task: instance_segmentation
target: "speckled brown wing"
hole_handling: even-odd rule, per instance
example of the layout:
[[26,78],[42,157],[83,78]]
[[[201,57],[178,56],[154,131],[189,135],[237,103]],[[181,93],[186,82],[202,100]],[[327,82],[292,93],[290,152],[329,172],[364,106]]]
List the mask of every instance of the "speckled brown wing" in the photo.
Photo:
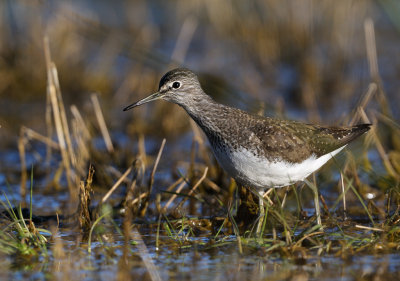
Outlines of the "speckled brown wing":
[[315,126],[314,136],[310,142],[310,146],[313,151],[318,157],[328,153],[339,148],[347,144],[366,132],[371,128],[371,124],[361,124],[356,126],[348,127],[327,127]]
[[272,161],[282,161],[282,160],[295,163],[301,162],[311,156],[312,152],[310,145],[311,138],[310,137],[313,133],[313,127],[299,122],[282,120],[270,118],[261,118],[256,120],[250,129],[260,140],[262,144],[263,156]]
[[270,118],[265,118],[257,121],[251,129],[254,134],[261,140],[265,157],[272,161],[284,160],[289,162],[300,163],[314,154],[318,157],[333,151],[338,148],[350,142],[360,135],[369,130],[371,124],[364,124],[351,127],[325,127],[312,125],[294,121],[289,121]]

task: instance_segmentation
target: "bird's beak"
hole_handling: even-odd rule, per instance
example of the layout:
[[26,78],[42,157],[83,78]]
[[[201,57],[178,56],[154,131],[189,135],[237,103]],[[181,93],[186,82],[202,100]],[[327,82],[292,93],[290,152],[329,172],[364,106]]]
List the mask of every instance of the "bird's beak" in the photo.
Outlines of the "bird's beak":
[[165,95],[163,93],[157,92],[153,94],[136,102],[124,108],[123,111],[126,111],[140,105],[156,100],[161,98]]

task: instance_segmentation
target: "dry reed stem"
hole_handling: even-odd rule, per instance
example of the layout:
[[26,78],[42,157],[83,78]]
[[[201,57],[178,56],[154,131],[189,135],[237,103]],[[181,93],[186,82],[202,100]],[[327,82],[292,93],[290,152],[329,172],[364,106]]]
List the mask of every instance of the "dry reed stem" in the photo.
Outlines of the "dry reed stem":
[[39,141],[45,144],[47,148],[60,149],[60,145],[49,138],[40,134],[29,128],[22,126],[20,130],[20,136],[18,140],[18,147],[21,164],[21,177],[20,194],[22,198],[25,198],[26,192],[26,182],[28,177],[27,174],[26,160],[25,145],[26,141],[34,139]]
[[73,187],[71,182],[72,178],[71,163],[74,164],[75,162],[75,157],[73,153],[71,140],[65,111],[58,79],[57,70],[54,63],[51,60],[49,44],[48,38],[44,36],[44,49],[46,62],[47,72],[47,94],[49,98],[53,113],[54,123],[59,144],[63,163],[66,173],[67,182],[70,193],[71,199],[75,198],[77,194]]
[[[53,131],[51,107],[51,102],[49,93],[47,90],[46,95],[46,106],[45,117],[46,129],[47,137],[50,138],[52,137],[54,132]],[[46,65],[46,69],[50,69],[50,63],[51,59],[50,58],[50,54],[49,41],[47,36],[45,36],[43,42],[45,59]],[[51,147],[47,146],[46,149],[46,163],[48,164],[50,163],[51,157],[52,152]]]
[[378,88],[377,84],[373,82],[369,84],[367,92],[364,96],[359,105],[362,109],[365,109],[368,104],[372,98],[375,93],[377,92]]
[[109,132],[107,128],[103,114],[100,105],[97,94],[91,94],[91,99],[94,109],[97,120],[108,152],[112,153],[114,152],[114,148],[111,139]]
[[377,58],[376,43],[375,39],[374,24],[372,19],[371,18],[367,18],[364,23],[365,34],[367,55],[371,77],[374,81],[379,81],[379,72]]
[[56,132],[60,148],[63,163],[66,173],[67,182],[71,197],[77,194],[76,193],[72,186],[71,179],[71,170],[70,163],[67,150],[66,149],[66,144],[64,136],[64,132],[62,128],[62,124],[57,100],[56,91],[54,86],[49,80],[48,89],[49,93],[53,111],[53,115],[55,123]]
[[85,169],[84,168],[87,162],[87,161],[90,157],[90,153],[88,147],[89,138],[85,138],[85,136],[81,133],[83,132],[82,125],[78,120],[74,118],[72,121],[72,131],[73,135],[77,148],[78,153],[75,155],[77,155],[75,167],[75,171],[81,176],[83,176],[82,173]]
[[21,165],[21,178],[20,191],[20,195],[23,200],[24,201],[26,194],[26,182],[28,177],[27,172],[25,157],[26,157],[25,152],[25,133],[23,129],[21,127],[20,134],[18,141],[18,147]]
[[344,218],[345,220],[347,216],[346,215],[347,210],[346,203],[346,195],[344,183],[343,173],[341,171],[340,175],[341,181],[342,196],[343,204]]
[[202,175],[198,181],[196,183],[191,189],[186,196],[175,208],[176,209],[180,209],[182,206],[193,193],[204,180],[206,178],[208,170],[208,167],[206,167]]
[[45,144],[47,148],[51,148],[59,150],[60,148],[59,144],[51,139],[38,133],[31,129],[24,126],[22,126],[20,130],[20,136],[18,140],[18,147],[21,164],[21,179],[20,194],[22,198],[25,198],[26,192],[27,171],[25,157],[26,157],[25,148],[25,142],[31,140],[36,140],[41,142]]
[[[64,105],[62,97],[61,90],[58,77],[57,69],[54,63],[51,58],[51,54],[50,50],[49,41],[46,35],[43,40],[45,57],[46,62],[46,66],[48,77],[48,83],[54,85],[57,97],[58,108],[59,108],[61,122],[63,126],[62,127],[66,144],[66,148],[68,152],[68,155],[73,167],[76,162],[76,160],[72,146],[71,138]],[[46,123],[51,126],[50,114],[49,112],[48,116],[46,111]],[[52,129],[50,131],[48,128],[48,135],[49,133],[48,137],[52,138]],[[49,105],[52,104],[51,99],[50,100]],[[47,110],[49,111],[52,109],[48,108]]]
[[[115,177],[118,178],[122,177],[124,175],[121,172],[114,167],[112,166],[106,166],[105,169],[110,175]],[[126,183],[131,183],[131,180],[126,178],[125,177],[123,181]],[[137,159],[132,163],[134,163],[135,169],[134,171],[138,170],[137,169],[135,162],[136,164]]]
[[62,96],[59,82],[57,69],[54,63],[52,63],[50,68],[52,76],[52,80],[55,86],[57,96],[57,100],[62,124],[62,128],[63,130],[66,143],[67,147],[66,145],[67,150],[71,163],[73,167],[76,165],[76,159],[72,145],[71,137],[68,123],[66,113]]
[[139,134],[138,139],[138,157],[143,160],[143,164],[146,165],[147,161],[147,157],[145,147],[145,138],[143,134]]
[[186,184],[185,180],[184,182],[181,183],[177,188],[175,192],[177,194],[173,194],[171,197],[162,209],[162,213],[166,213],[167,210],[172,203],[176,198],[180,192],[181,192],[183,188]]
[[208,178],[205,178],[204,181],[205,184],[212,189],[218,193],[221,191],[221,188],[215,183]]
[[371,227],[360,225],[355,225],[356,228],[363,229],[367,230],[381,232],[385,232],[383,231],[385,230],[381,229],[375,227]]
[[103,205],[106,202],[111,195],[117,188],[122,182],[129,174],[132,170],[132,166],[130,166],[125,172],[112,187],[106,194],[102,199],[101,202]]
[[73,135],[76,145],[76,158],[75,171],[81,176],[85,176],[82,174],[88,161],[90,157],[90,153],[89,148],[91,141],[91,136],[89,131],[78,109],[75,105],[71,105],[70,109],[73,116],[72,123],[73,131]]
[[308,239],[313,236],[319,235],[323,235],[326,233],[322,231],[318,231],[320,232],[313,232],[308,234],[304,236],[299,240],[297,241],[293,247],[300,247],[302,242],[307,239]]
[[145,193],[142,193],[136,198],[132,200],[131,205],[133,205],[137,203],[144,198],[145,198],[150,194],[147,192],[143,192]]
[[162,281],[160,274],[156,266],[151,258],[150,254],[140,234],[136,228],[133,228],[130,235],[132,239],[133,240],[137,242],[137,247],[139,251],[139,254],[149,274],[152,281]]
[[[136,186],[136,183],[139,177],[143,175],[144,168],[143,161],[139,158],[138,158],[133,161],[132,166],[134,167],[132,180],[131,180],[128,192],[126,193],[126,197],[125,202],[133,198],[133,193]],[[120,175],[119,171],[115,170],[116,174],[118,172]],[[113,167],[109,167],[110,169],[114,169]]]
[[175,47],[172,53],[171,58],[172,61],[175,61],[181,64],[183,63],[189,46],[192,39],[195,31],[198,25],[198,22],[196,18],[192,16],[188,16],[184,21],[181,28],[180,32],[176,41]]
[[75,105],[72,105],[70,108],[71,112],[73,116],[77,121],[80,125],[80,127],[81,131],[85,138],[90,139],[91,137],[90,133],[78,109]]
[[[53,136],[54,132],[53,128],[52,117],[51,102],[49,93],[47,90],[46,95],[46,110],[45,114],[46,132],[47,136],[49,139]],[[51,147],[47,145],[46,148],[46,163],[49,164],[51,160],[52,155],[52,151]]]
[[273,202],[270,198],[269,195],[273,190],[273,188],[268,189],[265,193],[264,193],[262,197],[268,201],[271,206],[275,204]]
[[[374,142],[379,155],[382,160],[386,170],[390,176],[394,178],[398,178],[398,176],[395,170],[390,162],[389,157],[384,148],[380,140],[376,131],[376,127],[372,125],[371,132],[372,138]],[[368,120],[367,116],[363,110],[361,110],[361,115],[364,120]],[[374,117],[375,120],[372,122],[376,124],[377,120],[376,122],[376,117]]]
[[183,182],[184,180],[184,178],[180,177],[182,178],[180,178],[177,180],[166,189],[166,191],[170,192],[171,191],[177,186]]
[[366,42],[367,58],[369,64],[370,70],[371,79],[378,84],[379,93],[378,100],[381,106],[381,110],[387,115],[392,115],[391,110],[385,95],[379,72],[377,54],[375,34],[373,21],[371,18],[367,18],[364,22],[364,26]]
[[395,130],[400,130],[400,124],[395,121],[391,118],[377,111],[373,111],[373,113],[376,117],[378,119],[382,122],[391,127]]
[[152,186],[154,182],[154,178],[155,174],[157,168],[163,151],[166,141],[166,139],[164,138],[161,144],[159,151],[157,155],[157,157],[155,161],[152,172],[151,171],[150,181],[149,185],[150,185],[149,189],[151,190]]
[[365,109],[378,89],[378,87],[376,83],[370,83],[367,91],[364,95],[359,103],[359,105],[356,112],[353,116],[353,117],[349,123],[349,127],[350,126],[354,125],[356,121],[360,118],[359,110],[361,109]]
[[80,229],[86,232],[86,231],[90,229],[91,225],[90,207],[91,197],[90,195],[93,191],[91,186],[93,181],[93,176],[95,171],[93,166],[91,165],[90,165],[86,181],[80,181],[79,190],[79,198],[78,215],[78,219],[80,227]]
[[150,176],[149,183],[148,197],[146,197],[145,201],[140,211],[140,215],[143,217],[146,213],[149,203],[149,201],[153,186],[155,173],[157,168],[163,151],[166,141],[165,137],[162,142],[158,153],[154,164],[153,169]]
[[60,148],[59,144],[51,139],[51,138],[44,136],[31,129],[24,126],[21,127],[21,132],[25,135],[28,140],[36,140],[41,142],[45,144],[49,147],[59,150]]

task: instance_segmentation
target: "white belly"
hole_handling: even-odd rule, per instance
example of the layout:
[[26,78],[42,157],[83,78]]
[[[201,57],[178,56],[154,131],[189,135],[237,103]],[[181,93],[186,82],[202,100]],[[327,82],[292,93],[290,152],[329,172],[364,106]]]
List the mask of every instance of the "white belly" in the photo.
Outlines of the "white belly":
[[219,163],[226,172],[240,184],[258,189],[259,190],[264,190],[267,188],[286,186],[303,180],[312,173],[317,170],[335,155],[341,151],[346,145],[345,145],[327,154],[326,154],[318,158],[314,155],[300,163],[276,162],[272,162],[261,158],[255,157],[252,153],[247,150],[243,149],[230,153],[229,152],[225,153],[217,150],[214,153]]

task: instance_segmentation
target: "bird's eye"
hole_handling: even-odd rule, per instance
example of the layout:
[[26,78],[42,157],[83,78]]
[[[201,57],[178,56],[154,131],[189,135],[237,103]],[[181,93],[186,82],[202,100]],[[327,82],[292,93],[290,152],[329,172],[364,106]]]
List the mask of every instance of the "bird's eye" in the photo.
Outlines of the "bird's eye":
[[173,88],[176,89],[180,88],[181,84],[180,82],[174,82],[172,85]]

